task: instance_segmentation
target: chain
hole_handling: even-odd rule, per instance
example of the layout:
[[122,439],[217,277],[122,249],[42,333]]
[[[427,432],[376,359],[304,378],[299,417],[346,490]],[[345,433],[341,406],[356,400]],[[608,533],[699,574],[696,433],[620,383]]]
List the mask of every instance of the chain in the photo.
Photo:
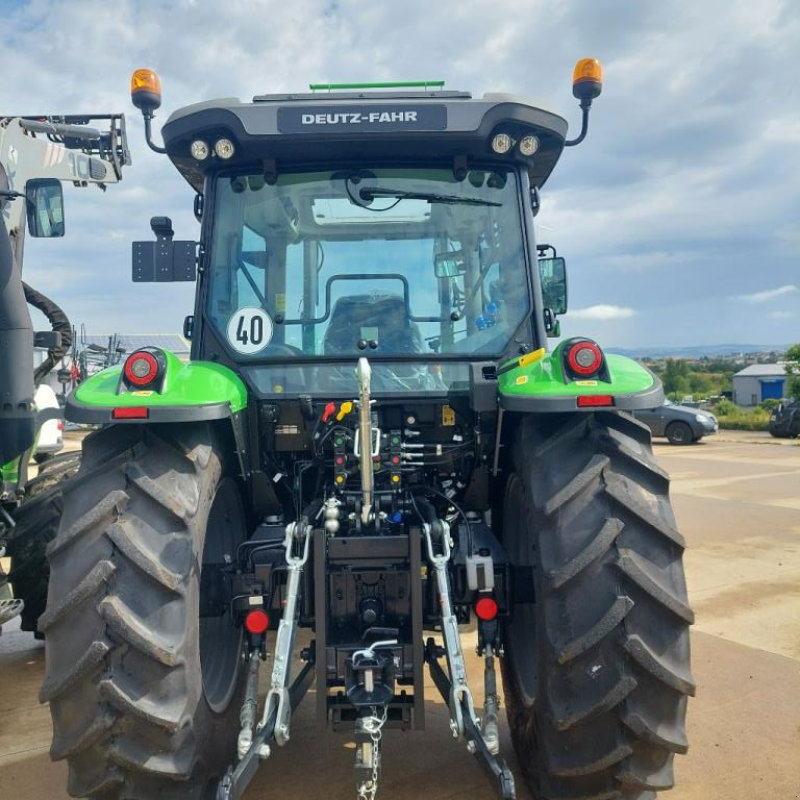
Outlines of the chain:
[[371,706],[372,716],[365,718],[361,724],[369,735],[373,743],[371,780],[361,784],[358,790],[358,800],[375,800],[377,794],[378,786],[382,729],[387,719],[388,709],[384,707],[382,716],[379,716],[377,706]]

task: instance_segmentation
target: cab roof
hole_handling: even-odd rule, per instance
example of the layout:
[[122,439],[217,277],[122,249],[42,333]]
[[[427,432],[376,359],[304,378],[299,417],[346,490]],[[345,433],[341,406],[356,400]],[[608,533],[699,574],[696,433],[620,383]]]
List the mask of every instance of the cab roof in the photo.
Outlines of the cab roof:
[[[516,95],[491,93],[476,100],[468,91],[350,91],[344,92],[260,95],[249,104],[234,98],[218,99],[187,106],[172,113],[162,131],[167,153],[179,171],[198,192],[202,192],[205,173],[224,167],[249,167],[283,171],[344,164],[376,164],[395,165],[424,162],[455,163],[455,159],[500,165],[514,163],[526,166],[532,186],[543,186],[562,152],[568,129],[567,120]],[[524,157],[515,145],[507,154],[498,154],[490,147],[494,135],[506,132],[515,143],[528,133],[536,136],[540,144],[534,156]],[[225,161],[214,154],[214,144],[223,137],[234,143],[234,156]],[[205,140],[211,154],[201,162],[192,157],[190,149],[192,141]]]

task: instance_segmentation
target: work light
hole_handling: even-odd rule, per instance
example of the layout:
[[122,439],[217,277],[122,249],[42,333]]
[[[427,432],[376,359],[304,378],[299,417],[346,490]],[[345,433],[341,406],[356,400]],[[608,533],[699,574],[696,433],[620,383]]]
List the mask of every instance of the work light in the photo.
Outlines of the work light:
[[225,160],[230,159],[234,154],[235,149],[233,144],[228,138],[222,138],[217,141],[215,145],[215,152],[218,157]]
[[509,135],[505,133],[498,133],[493,137],[491,145],[494,151],[499,154],[504,154],[508,152],[513,145],[513,141]]
[[539,141],[537,137],[533,135],[526,135],[519,141],[519,151],[524,156],[529,157],[535,154],[539,147]]
[[205,141],[199,140],[193,141],[190,148],[192,156],[199,161],[205,160],[209,154],[209,148]]

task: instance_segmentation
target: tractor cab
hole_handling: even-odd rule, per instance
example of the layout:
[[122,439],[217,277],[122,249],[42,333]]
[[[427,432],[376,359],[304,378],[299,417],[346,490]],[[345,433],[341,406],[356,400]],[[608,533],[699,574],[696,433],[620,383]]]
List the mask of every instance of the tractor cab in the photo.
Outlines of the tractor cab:
[[332,89],[324,93],[256,96],[251,103],[220,99],[173,112],[163,129],[165,151],[196,192],[203,219],[204,291],[191,325],[196,356],[240,369],[259,396],[348,396],[356,390],[351,363],[361,355],[373,362],[373,392],[441,394],[469,386],[469,361],[499,362],[544,347],[546,336],[532,220],[539,192],[565,146],[567,121],[514,96],[493,94],[476,100],[466,91]]

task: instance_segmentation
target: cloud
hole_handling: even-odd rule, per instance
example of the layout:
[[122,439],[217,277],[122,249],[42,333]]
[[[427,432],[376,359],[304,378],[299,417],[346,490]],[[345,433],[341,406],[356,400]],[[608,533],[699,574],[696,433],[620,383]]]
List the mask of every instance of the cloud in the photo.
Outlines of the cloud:
[[598,304],[589,307],[569,311],[569,316],[574,319],[601,321],[608,321],[624,319],[628,319],[634,317],[638,312],[631,308],[620,306],[604,304]]
[[765,303],[765,302],[789,295],[793,295],[800,292],[800,288],[797,285],[787,284],[774,289],[747,294],[739,295],[737,299],[753,304]]
[[[742,328],[740,305],[716,301],[753,292],[754,254],[765,286],[796,285],[800,162],[798,113],[786,110],[785,85],[774,76],[793,74],[800,37],[800,6],[790,0],[675,0],[671,3],[632,3],[628,0],[586,3],[534,0],[517,4],[512,18],[499,12],[496,0],[406,0],[401,4],[340,0],[230,0],[225,4],[184,0],[117,0],[110,15],[107,0],[0,0],[0,53],[14,68],[14,79],[3,86],[3,114],[126,111],[133,164],[125,170],[123,183],[105,193],[65,187],[68,234],[62,242],[27,241],[25,279],[53,296],[75,322],[95,331],[177,331],[192,308],[192,286],[130,284],[130,240],[152,239],[149,218],[170,215],[178,239],[198,238],[200,232],[192,213],[192,192],[166,159],[149,151],[143,142],[141,117],[129,106],[128,79],[133,68],[147,66],[159,71],[165,96],[153,128],[156,141],[170,112],[185,104],[221,97],[303,91],[309,82],[446,78],[447,88],[532,95],[569,120],[573,137],[581,115],[569,89],[574,59],[589,53],[605,62],[604,94],[594,104],[587,142],[566,151],[542,192],[541,233],[569,261],[571,302],[580,309],[567,317],[617,339],[613,344],[695,344],[737,340]],[[793,322],[766,315],[762,335],[785,343]],[[547,66],[531,72],[531,46],[546,42]],[[594,306],[599,296],[617,305]]]
[[778,311],[773,311],[768,314],[769,318],[777,320],[783,320],[792,318],[796,315],[792,312],[788,311],[776,310]]

